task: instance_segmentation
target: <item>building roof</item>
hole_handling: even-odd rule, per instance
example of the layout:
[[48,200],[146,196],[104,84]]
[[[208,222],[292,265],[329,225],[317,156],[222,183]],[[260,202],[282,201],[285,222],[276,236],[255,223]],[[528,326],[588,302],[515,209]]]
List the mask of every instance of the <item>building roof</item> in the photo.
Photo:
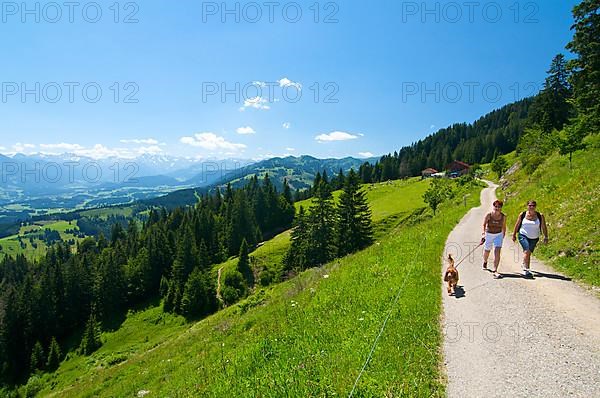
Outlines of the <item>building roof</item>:
[[450,168],[455,165],[459,166],[463,168],[468,168],[472,167],[468,164],[464,162],[456,160],[452,161],[447,167],[448,168]]
[[439,172],[435,169],[431,168],[427,168],[423,170],[422,173],[436,173]]

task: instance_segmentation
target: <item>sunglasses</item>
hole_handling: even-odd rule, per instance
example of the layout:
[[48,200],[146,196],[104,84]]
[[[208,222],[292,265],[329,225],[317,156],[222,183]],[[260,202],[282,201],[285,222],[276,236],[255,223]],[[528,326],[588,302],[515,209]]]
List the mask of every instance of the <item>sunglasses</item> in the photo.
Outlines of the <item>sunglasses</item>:
[[528,207],[536,207],[536,204],[528,204]]

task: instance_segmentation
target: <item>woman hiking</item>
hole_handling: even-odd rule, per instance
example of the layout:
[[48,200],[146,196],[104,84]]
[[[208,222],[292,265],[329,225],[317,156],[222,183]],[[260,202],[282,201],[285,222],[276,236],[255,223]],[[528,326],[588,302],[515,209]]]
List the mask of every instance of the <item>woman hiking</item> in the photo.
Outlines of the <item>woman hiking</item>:
[[524,256],[522,266],[522,274],[526,277],[531,277],[530,266],[531,256],[543,231],[544,237],[544,243],[548,243],[548,233],[545,218],[542,214],[536,211],[537,204],[535,200],[530,200],[527,205],[527,211],[521,213],[514,227],[512,239],[514,243],[518,239],[523,250]]
[[494,278],[498,279],[502,276],[498,273],[498,268],[500,260],[500,256],[503,240],[506,233],[506,218],[505,214],[501,212],[503,206],[503,202],[499,200],[493,201],[493,211],[487,214],[484,219],[482,236],[485,237],[483,259],[483,269],[488,270],[487,264],[492,246],[494,246],[494,266],[492,271]]

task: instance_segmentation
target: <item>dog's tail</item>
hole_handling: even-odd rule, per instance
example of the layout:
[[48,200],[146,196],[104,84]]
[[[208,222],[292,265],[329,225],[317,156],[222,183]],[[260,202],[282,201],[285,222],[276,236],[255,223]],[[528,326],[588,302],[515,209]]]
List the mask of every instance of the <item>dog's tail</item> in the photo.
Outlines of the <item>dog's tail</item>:
[[454,261],[450,253],[448,256],[448,260],[451,262],[453,262]]

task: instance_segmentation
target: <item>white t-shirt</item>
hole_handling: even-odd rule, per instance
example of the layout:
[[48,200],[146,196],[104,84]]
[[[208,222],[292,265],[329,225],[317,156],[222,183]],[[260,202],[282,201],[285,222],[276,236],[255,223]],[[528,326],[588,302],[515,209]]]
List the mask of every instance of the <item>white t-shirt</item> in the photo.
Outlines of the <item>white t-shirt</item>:
[[536,217],[536,220],[528,220],[525,216],[522,221],[522,224],[520,229],[519,234],[523,235],[530,239],[538,239],[540,236],[540,219]]

